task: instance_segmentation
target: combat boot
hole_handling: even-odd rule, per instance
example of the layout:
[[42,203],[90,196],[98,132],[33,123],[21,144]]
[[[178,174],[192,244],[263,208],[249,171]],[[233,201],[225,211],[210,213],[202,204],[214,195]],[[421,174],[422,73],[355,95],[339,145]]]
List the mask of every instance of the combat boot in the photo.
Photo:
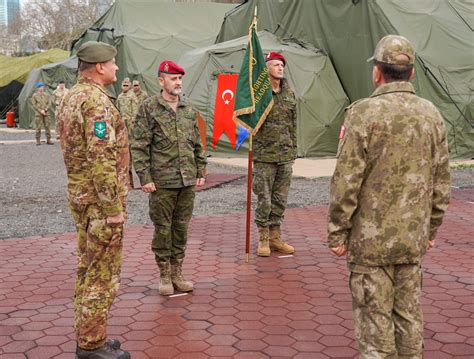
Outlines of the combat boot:
[[46,144],[49,145],[54,145],[54,143],[50,140],[52,139],[47,139],[47,140]]
[[171,259],[171,280],[174,288],[179,291],[182,292],[186,292],[193,291],[193,283],[189,281],[186,281],[182,274],[182,267],[183,259]]
[[257,255],[259,256],[266,257],[270,256],[271,250],[270,252],[269,241],[269,231],[268,227],[260,227],[258,228],[259,232],[259,239],[257,251]]
[[113,344],[114,340],[107,340],[105,344],[101,347],[93,350],[86,350],[76,346],[76,359],[130,359],[131,357],[129,353],[118,348]]
[[270,226],[269,233],[270,237],[269,244],[271,250],[275,250],[282,253],[287,254],[291,254],[295,252],[295,248],[281,240],[281,233],[280,226]]
[[164,296],[171,295],[175,292],[174,291],[173,285],[171,279],[171,268],[169,260],[167,261],[160,261],[158,264],[160,270],[160,274],[159,293]]
[[36,139],[36,144],[37,146],[41,145],[40,139]]

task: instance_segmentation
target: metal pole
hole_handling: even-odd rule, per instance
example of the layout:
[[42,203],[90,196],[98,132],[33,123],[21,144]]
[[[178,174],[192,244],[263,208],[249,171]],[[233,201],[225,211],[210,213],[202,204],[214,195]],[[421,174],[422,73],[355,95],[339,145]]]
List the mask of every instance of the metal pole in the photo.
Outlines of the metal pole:
[[246,263],[250,262],[249,261],[250,243],[250,230],[251,208],[251,202],[252,180],[252,140],[253,136],[254,135],[250,134],[249,139],[249,143],[248,166],[248,176],[247,197],[247,201],[246,224]]

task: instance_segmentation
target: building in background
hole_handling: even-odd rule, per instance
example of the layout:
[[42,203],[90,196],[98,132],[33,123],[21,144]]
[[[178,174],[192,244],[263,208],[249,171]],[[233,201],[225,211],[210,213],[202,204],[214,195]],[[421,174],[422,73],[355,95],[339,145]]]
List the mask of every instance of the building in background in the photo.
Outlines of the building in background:
[[14,28],[14,24],[18,19],[20,15],[20,0],[0,0],[0,27],[5,28],[10,31]]

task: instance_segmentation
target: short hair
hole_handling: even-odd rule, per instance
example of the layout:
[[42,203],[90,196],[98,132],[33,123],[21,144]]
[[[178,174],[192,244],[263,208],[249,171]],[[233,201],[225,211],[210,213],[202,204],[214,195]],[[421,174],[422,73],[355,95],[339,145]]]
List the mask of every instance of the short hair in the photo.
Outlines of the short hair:
[[410,77],[413,68],[413,64],[400,65],[390,64],[385,63],[374,60],[374,65],[378,67],[381,71],[382,75],[387,82],[406,81],[410,81]]
[[81,72],[88,71],[95,67],[96,64],[94,63],[90,63],[82,61],[79,61],[79,71]]

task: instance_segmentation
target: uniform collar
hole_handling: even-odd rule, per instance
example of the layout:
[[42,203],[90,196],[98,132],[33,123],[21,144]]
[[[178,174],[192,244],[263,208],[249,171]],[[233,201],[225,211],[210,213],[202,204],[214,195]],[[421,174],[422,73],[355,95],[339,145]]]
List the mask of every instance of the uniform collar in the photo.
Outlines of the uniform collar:
[[[171,109],[171,107],[168,102],[163,99],[161,92],[160,95],[158,97],[158,102],[164,107],[168,109]],[[179,100],[178,101],[178,106],[176,107],[185,107],[188,103],[187,99],[180,95],[178,95]]]
[[95,87],[98,89],[110,98],[114,100],[116,99],[114,95],[113,95],[102,85],[97,83],[90,78],[80,75],[77,82],[80,84],[87,84]]
[[374,91],[370,97],[374,97],[389,93],[400,92],[408,92],[414,94],[415,94],[415,91],[413,86],[410,82],[406,82],[405,81],[401,82],[393,82],[384,84],[380,86]]

